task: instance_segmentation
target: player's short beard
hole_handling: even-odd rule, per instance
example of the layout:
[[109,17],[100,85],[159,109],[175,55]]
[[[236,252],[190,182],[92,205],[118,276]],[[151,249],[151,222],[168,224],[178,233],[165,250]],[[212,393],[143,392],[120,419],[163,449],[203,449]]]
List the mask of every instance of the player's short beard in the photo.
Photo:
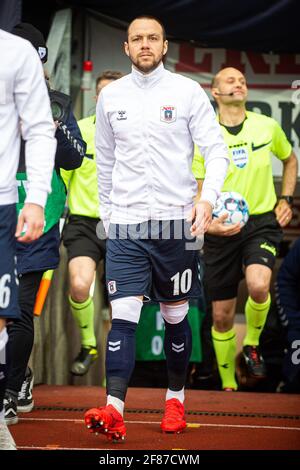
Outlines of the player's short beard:
[[129,56],[133,65],[140,71],[143,73],[149,73],[156,69],[158,66],[162,61],[164,56],[163,51],[162,51],[159,57],[156,60],[153,55],[153,59],[151,63],[149,62],[145,65],[141,65],[139,62],[139,56],[136,61],[135,59],[134,61],[130,54],[130,56]]

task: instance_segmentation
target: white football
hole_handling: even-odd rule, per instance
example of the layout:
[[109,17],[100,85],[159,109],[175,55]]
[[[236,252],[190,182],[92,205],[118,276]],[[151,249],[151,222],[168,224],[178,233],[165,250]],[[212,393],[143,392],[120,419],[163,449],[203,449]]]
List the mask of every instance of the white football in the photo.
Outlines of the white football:
[[247,201],[243,197],[242,195],[236,192],[231,191],[229,192],[222,192],[220,196],[217,200],[216,205],[213,211],[213,218],[219,217],[224,214],[228,214],[228,216],[224,222],[224,224],[228,225],[232,225],[240,222],[244,226],[247,222],[249,218],[249,210]]

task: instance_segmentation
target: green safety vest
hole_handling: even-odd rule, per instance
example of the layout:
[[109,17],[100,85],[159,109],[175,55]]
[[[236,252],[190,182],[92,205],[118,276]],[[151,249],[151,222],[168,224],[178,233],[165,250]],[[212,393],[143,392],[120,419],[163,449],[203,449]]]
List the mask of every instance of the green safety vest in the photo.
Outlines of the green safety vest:
[[81,166],[74,170],[69,171],[61,170],[61,174],[66,186],[68,189],[68,206],[71,215],[79,215],[94,218],[99,218],[99,201],[97,175],[95,141],[95,115],[92,115],[77,122],[82,136],[87,145],[86,149],[86,153]]
[[[272,170],[272,155],[283,161],[291,155],[292,148],[284,132],[277,122],[273,119],[264,115],[247,111],[247,118],[244,122],[241,131],[236,135],[231,135],[223,125],[221,128],[225,142],[228,147],[230,162],[222,191],[234,191],[240,193],[246,200],[249,206],[249,211],[251,215],[256,214],[262,214],[273,210],[277,199],[274,186]],[[201,154],[199,149],[196,145],[192,169],[196,179],[204,179],[206,171],[204,158]]]

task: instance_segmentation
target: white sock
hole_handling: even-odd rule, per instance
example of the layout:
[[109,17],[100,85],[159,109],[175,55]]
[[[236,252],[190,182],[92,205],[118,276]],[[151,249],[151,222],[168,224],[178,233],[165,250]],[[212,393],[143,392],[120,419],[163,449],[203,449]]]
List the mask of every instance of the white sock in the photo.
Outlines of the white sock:
[[0,334],[0,362],[3,364],[7,363],[6,362],[6,361],[5,355],[6,345],[8,341],[8,336],[7,331],[5,326],[1,331]]
[[4,407],[1,412],[0,410],[0,422],[3,422],[4,420]]
[[166,400],[168,400],[174,398],[178,399],[183,405],[185,397],[184,394],[184,387],[179,391],[173,391],[169,389],[167,391],[166,396]]
[[124,407],[125,403],[121,400],[116,397],[109,395],[107,397],[107,405],[113,405],[122,416],[123,416],[124,411]]

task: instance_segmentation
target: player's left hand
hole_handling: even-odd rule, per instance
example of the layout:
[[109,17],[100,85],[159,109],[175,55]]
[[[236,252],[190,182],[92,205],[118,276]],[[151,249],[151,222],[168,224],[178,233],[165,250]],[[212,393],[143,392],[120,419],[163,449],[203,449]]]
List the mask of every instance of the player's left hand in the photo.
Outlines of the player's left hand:
[[212,220],[212,213],[213,209],[211,204],[207,201],[203,200],[199,200],[194,206],[192,210],[191,214],[186,221],[193,222],[190,230],[192,236],[197,237],[204,234],[207,231]]
[[[25,203],[24,206],[19,215],[18,220],[15,236],[19,242],[28,243],[34,241],[40,237],[43,233],[44,223],[44,209],[40,205],[33,203]],[[23,231],[25,231],[25,235],[21,235]]]
[[280,226],[283,227],[287,226],[290,222],[292,218],[292,210],[290,206],[286,200],[282,199],[281,199],[275,208],[275,212],[277,220]]

